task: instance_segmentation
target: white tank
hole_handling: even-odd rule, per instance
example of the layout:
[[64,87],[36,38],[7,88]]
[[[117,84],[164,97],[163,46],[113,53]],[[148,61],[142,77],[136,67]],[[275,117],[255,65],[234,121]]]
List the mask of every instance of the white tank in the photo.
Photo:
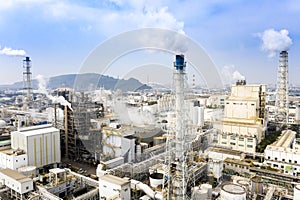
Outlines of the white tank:
[[201,187],[202,188],[200,189],[207,190],[207,194],[208,198],[212,198],[212,185],[208,184],[202,184]]
[[208,199],[208,191],[205,189],[201,189],[198,187],[194,187],[193,190],[193,195],[192,193],[193,199],[199,199],[204,200]]
[[299,102],[296,106],[295,116],[295,120],[298,121],[300,121],[300,104]]
[[137,156],[141,156],[142,150],[142,149],[141,145],[136,145],[136,152]]
[[263,182],[261,177],[257,176],[256,176],[252,178],[251,181],[251,192],[257,194],[262,194],[263,192]]
[[4,128],[6,126],[6,122],[4,120],[0,120],[0,128]]
[[298,200],[300,196],[300,184],[298,184],[294,186],[294,196],[293,200]]
[[203,107],[199,107],[198,110],[198,125],[203,126],[204,126],[204,108]]
[[18,172],[21,173],[26,176],[31,176],[35,177],[37,174],[37,168],[34,166],[24,166],[26,167],[22,167],[18,168]]
[[220,194],[221,200],[246,200],[246,193],[245,189],[241,186],[236,184],[230,183],[226,183],[228,184],[224,184],[221,188],[221,192]]
[[154,174],[150,174],[150,186],[152,187],[156,187],[154,188],[158,187],[158,186],[163,184],[163,174],[161,173],[152,173]]
[[249,181],[243,180],[237,180],[237,184],[245,188],[247,192],[249,189],[249,184],[250,186]]

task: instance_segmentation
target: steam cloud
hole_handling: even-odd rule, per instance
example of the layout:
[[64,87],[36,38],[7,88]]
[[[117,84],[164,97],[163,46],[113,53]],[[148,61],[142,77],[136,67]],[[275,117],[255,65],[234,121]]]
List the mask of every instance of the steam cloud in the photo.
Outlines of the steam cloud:
[[160,31],[155,34],[151,33],[151,34],[146,32],[141,36],[137,36],[138,39],[142,46],[143,45],[153,47],[157,47],[160,49],[167,49],[173,51],[177,53],[184,53],[188,51],[188,41],[186,37],[183,33],[178,32],[173,34],[169,34],[171,33],[167,31]]
[[71,106],[71,103],[66,100],[65,99],[63,96],[55,96],[49,95],[46,88],[47,82],[47,81],[42,75],[38,75],[36,78],[38,82],[38,92],[39,92],[46,95],[48,99],[49,98],[52,102],[53,103],[57,103],[64,106],[69,106],[67,107],[71,110],[73,110]]
[[237,71],[234,71],[232,75],[234,81],[235,79],[235,81],[238,80],[245,80],[245,76],[241,75],[239,71],[235,70]]
[[269,51],[269,57],[274,57],[277,51],[285,51],[289,50],[289,49],[292,44],[292,39],[287,35],[289,34],[288,30],[284,29],[277,31],[273,29],[270,29],[266,30],[262,33],[258,34],[258,35],[261,39],[263,43],[261,48],[265,51]]
[[155,119],[153,115],[153,114],[148,111],[142,111],[135,107],[128,107],[124,102],[118,101],[114,103],[114,109],[115,113],[117,113],[119,118],[122,123],[129,125],[134,125],[141,126],[146,125],[153,124],[155,123]]
[[15,56],[25,56],[26,54],[27,53],[23,50],[13,49],[9,47],[4,47],[2,50],[0,46],[0,55]]
[[229,65],[231,66],[224,66],[222,70],[222,74],[223,82],[226,84],[231,84],[236,81],[239,80],[245,80],[245,76],[244,76],[237,70],[235,70],[235,66],[233,65]]

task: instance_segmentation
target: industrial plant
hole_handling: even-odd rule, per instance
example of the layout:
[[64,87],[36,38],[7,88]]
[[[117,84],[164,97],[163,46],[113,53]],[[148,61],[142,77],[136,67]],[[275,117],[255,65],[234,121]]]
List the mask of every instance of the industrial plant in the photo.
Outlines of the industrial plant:
[[[245,79],[237,80],[235,84],[226,89],[202,90],[195,87],[194,79],[190,89],[187,78],[188,56],[181,54],[175,55],[175,61],[170,63],[173,69],[173,86],[171,90],[161,89],[138,89],[133,91],[110,90],[100,86],[94,90],[79,90],[63,86],[51,90],[40,82],[38,87],[33,87],[31,58],[25,57],[23,64],[23,88],[19,90],[1,90],[0,127],[0,199],[60,200],[64,199],[85,200],[149,200],[153,199],[160,200],[273,200],[278,199],[295,200],[299,199],[300,189],[300,143],[299,136],[300,114],[300,95],[290,96],[288,81],[288,51],[281,51],[279,57],[279,62],[276,88],[268,88],[266,84],[248,84]],[[298,95],[300,90],[294,90]]]

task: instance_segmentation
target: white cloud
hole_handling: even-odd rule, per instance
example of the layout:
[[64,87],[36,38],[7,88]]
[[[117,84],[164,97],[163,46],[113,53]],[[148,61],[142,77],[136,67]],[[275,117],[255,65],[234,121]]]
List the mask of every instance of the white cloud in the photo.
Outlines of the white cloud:
[[281,31],[276,31],[273,29],[269,29],[267,30],[266,30],[262,33],[258,34],[261,39],[263,43],[261,48],[265,51],[269,51],[269,57],[273,57],[277,51],[285,51],[289,50],[289,49],[292,44],[292,39],[287,35],[289,34],[288,30],[284,29],[280,30]]
[[25,56],[26,54],[27,53],[23,50],[15,49],[13,49],[9,47],[4,47],[2,50],[0,47],[0,55],[15,56]]
[[237,81],[238,80],[245,80],[245,76],[241,75],[241,73],[239,71],[235,70],[232,75],[233,80]]
[[[92,27],[99,32],[108,36],[133,29],[149,27],[170,29],[184,34],[184,22],[177,20],[173,14],[169,11],[168,7],[159,2],[155,2],[148,0],[130,0],[126,1],[120,0],[106,0],[106,2],[92,7],[88,5],[84,1],[80,3],[73,3],[72,1],[60,0],[7,0],[3,1],[0,1],[0,7],[2,7],[13,9],[27,9],[35,12],[36,15],[40,15],[45,20],[60,20],[61,22],[68,21],[80,22],[78,29],[86,32],[86,27]],[[116,5],[118,7],[113,6],[109,6],[108,4]],[[9,9],[3,10],[8,13]],[[6,16],[2,14],[4,18]]]
[[221,70],[223,82],[226,84],[231,84],[237,81],[238,80],[245,80],[245,76],[244,76],[237,70],[235,70],[235,66],[233,65],[228,65],[224,66],[222,70]]
[[6,10],[11,8],[12,6],[13,8],[13,0],[1,0],[0,3],[0,10]]

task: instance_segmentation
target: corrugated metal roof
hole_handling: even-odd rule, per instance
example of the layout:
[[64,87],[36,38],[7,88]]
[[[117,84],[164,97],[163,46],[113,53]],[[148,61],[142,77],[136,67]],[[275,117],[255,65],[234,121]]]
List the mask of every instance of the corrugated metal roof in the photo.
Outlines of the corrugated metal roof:
[[38,135],[47,133],[58,132],[59,130],[55,128],[51,125],[47,125],[49,124],[45,125],[41,125],[29,127],[21,129],[18,131],[12,132],[12,134],[16,132],[17,132],[23,135],[28,136]]

